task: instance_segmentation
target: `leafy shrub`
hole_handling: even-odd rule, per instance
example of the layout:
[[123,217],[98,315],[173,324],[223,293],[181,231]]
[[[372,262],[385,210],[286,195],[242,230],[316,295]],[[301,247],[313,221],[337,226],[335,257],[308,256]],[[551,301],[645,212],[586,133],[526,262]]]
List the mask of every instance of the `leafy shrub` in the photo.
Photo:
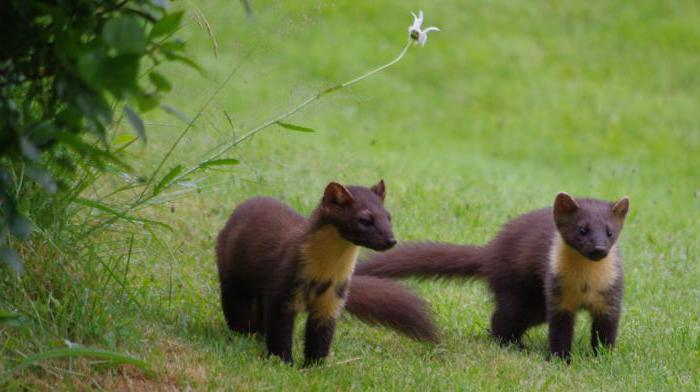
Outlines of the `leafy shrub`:
[[113,137],[109,130],[116,117],[123,115],[144,143],[146,139],[144,125],[138,114],[159,106],[161,95],[172,89],[168,79],[156,71],[158,64],[169,61],[180,61],[196,68],[196,64],[184,55],[185,44],[172,36],[179,29],[183,11],[170,12],[166,0],[5,0],[0,3],[0,36],[4,37],[0,50],[0,214],[0,258],[18,271],[22,271],[22,264],[18,253],[10,247],[14,238],[25,239],[30,235],[32,228],[42,217],[36,214],[32,199],[40,188],[50,194],[71,188],[68,183],[74,178],[78,165],[103,170],[112,167],[129,168],[114,152]]

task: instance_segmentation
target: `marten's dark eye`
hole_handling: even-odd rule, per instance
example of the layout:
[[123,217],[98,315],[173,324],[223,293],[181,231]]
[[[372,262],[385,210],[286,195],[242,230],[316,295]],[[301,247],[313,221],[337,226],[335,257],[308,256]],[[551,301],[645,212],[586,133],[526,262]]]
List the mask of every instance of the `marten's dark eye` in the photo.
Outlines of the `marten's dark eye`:
[[589,231],[587,227],[579,227],[578,230],[579,234],[584,235],[588,234]]
[[388,217],[387,218],[390,223],[392,220],[392,218],[390,214],[386,216]]
[[614,233],[613,232],[611,229],[606,229],[606,233],[608,238],[612,238]]
[[372,226],[373,222],[373,221],[371,218],[361,217],[357,219],[360,224],[364,226]]

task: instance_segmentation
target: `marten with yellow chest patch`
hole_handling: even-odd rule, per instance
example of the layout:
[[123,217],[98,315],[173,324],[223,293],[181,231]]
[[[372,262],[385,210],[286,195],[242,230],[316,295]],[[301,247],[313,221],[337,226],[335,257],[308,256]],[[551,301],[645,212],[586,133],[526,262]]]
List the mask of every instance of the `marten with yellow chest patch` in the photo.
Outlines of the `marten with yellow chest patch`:
[[308,311],[305,338],[305,366],[317,363],[328,355],[337,319],[346,303],[348,312],[366,322],[384,324],[419,340],[437,342],[436,331],[423,301],[394,281],[370,277],[358,277],[351,280],[360,246],[382,251],[391,248],[395,243],[389,214],[384,207],[385,184],[381,181],[370,188],[355,186],[345,187],[337,183],[329,183],[319,205],[307,220],[276,199],[260,197],[245,201],[236,208],[218,237],[217,258],[223,311],[229,328],[236,332],[264,334],[268,354],[278,356],[285,362],[292,363],[292,340],[295,316],[302,311]]
[[491,335],[500,342],[522,346],[521,337],[528,328],[547,322],[549,326],[549,353],[569,361],[576,312],[583,308],[592,314],[591,346],[596,353],[600,344],[611,347],[615,344],[623,294],[623,278],[622,259],[616,244],[629,208],[629,201],[626,197],[614,203],[591,199],[576,199],[565,193],[559,193],[553,207],[530,212],[507,223],[496,237],[483,246],[426,243],[406,244],[386,253],[373,255],[368,262],[358,264],[357,276],[396,277],[414,276],[423,277],[477,277],[486,279],[495,298],[496,308],[491,318]]

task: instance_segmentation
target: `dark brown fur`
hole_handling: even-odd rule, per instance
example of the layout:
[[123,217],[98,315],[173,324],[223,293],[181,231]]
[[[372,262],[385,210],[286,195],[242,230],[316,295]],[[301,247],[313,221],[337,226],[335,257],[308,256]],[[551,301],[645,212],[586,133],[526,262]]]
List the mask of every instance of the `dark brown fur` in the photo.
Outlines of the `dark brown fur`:
[[[601,343],[611,348],[615,343],[623,293],[622,259],[614,245],[622,228],[628,208],[627,197],[615,203],[589,199],[575,199],[564,193],[557,196],[553,207],[527,213],[507,223],[496,237],[483,246],[424,243],[402,245],[386,253],[373,255],[368,262],[358,264],[355,276],[398,277],[414,276],[423,277],[472,277],[485,279],[494,294],[496,308],[491,319],[491,335],[500,342],[521,345],[521,337],[528,328],[545,322],[549,323],[549,349],[551,354],[569,360],[575,314],[579,307],[589,310],[593,318],[591,344],[595,351]],[[594,293],[592,284],[606,288]]]
[[367,276],[353,276],[350,285],[350,292],[344,308],[352,315],[369,324],[380,324],[396,330],[417,340],[437,343],[439,339],[436,329],[428,312],[425,302],[394,280]]
[[[305,365],[317,363],[327,356],[331,343],[337,316],[345,301],[349,312],[364,321],[386,325],[417,339],[436,341],[436,333],[423,302],[404,287],[375,278],[360,278],[350,280],[358,246],[365,246],[377,250],[383,250],[395,245],[389,216],[383,206],[384,182],[370,188],[355,186],[345,187],[335,183],[328,184],[321,203],[307,220],[285,205],[272,198],[255,198],[242,203],[236,208],[218,237],[217,258],[223,311],[229,327],[236,332],[264,334],[269,354],[278,356],[286,362],[292,362],[292,338],[295,315],[301,310],[308,310],[305,338]],[[338,248],[341,258],[329,260],[322,255],[331,254]]]

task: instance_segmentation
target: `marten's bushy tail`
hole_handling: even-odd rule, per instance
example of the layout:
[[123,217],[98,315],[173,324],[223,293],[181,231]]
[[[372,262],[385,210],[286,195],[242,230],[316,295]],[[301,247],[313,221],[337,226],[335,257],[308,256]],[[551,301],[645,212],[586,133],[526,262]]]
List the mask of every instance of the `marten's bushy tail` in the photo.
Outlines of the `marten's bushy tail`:
[[399,246],[389,251],[374,254],[365,262],[358,263],[354,275],[362,276],[389,277],[393,278],[414,276],[427,278],[432,277],[440,278],[457,277],[475,277],[482,276],[482,269],[484,254],[484,248],[479,246],[459,245],[440,243],[411,243]]
[[417,340],[438,343],[439,335],[424,301],[398,282],[392,280],[366,276],[354,276],[351,280],[349,293],[345,307],[346,312],[371,325],[381,324]]

